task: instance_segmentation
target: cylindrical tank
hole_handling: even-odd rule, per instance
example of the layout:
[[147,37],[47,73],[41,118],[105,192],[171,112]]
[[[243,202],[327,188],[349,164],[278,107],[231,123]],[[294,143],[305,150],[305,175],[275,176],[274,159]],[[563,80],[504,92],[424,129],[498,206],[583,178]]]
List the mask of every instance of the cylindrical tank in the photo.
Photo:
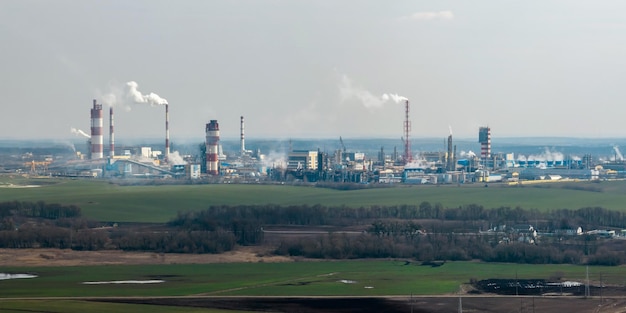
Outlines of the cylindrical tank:
[[219,125],[217,120],[211,120],[210,123],[206,124],[206,163],[207,173],[211,175],[219,175],[218,162],[218,157],[219,131]]
[[91,110],[91,159],[102,159],[104,155],[103,154],[103,113],[101,104],[97,104],[95,98],[93,101],[93,107]]

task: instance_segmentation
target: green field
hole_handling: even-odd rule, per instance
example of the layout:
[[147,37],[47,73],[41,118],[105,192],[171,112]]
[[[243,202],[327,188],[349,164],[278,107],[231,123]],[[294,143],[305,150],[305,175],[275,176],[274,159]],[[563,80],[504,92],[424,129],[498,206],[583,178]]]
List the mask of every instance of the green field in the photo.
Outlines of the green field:
[[[0,271],[12,273],[34,273],[40,277],[28,279],[17,279],[0,281],[0,296],[4,298],[22,297],[93,297],[140,296],[188,296],[197,295],[234,296],[320,296],[324,295],[343,296],[406,295],[410,294],[429,295],[456,293],[460,285],[474,279],[501,278],[548,278],[559,272],[563,274],[565,279],[584,282],[586,268],[582,266],[562,265],[538,265],[461,262],[448,262],[438,268],[400,261],[328,261],[321,262],[262,263],[189,264],[185,265],[97,266],[24,268],[4,268]],[[622,267],[590,267],[590,280],[599,281],[602,274],[605,282],[624,286],[626,277]],[[129,280],[148,280],[163,279],[165,283],[149,284],[116,284],[86,285],[82,282]]]
[[151,186],[119,186],[102,181],[82,180],[31,179],[0,177],[0,184],[46,184],[36,188],[0,188],[0,201],[44,201],[50,203],[75,204],[83,208],[83,215],[89,218],[102,221],[129,222],[165,222],[173,218],[178,211],[201,210],[215,204],[242,205],[270,204],[283,205],[321,204],[327,206],[339,206],[344,205],[353,207],[379,205],[420,204],[423,200],[433,203],[440,203],[446,207],[456,207],[469,204],[478,204],[490,209],[503,206],[544,209],[557,209],[562,208],[577,209],[582,207],[597,206],[615,210],[626,210],[626,182],[620,181],[593,183],[576,183],[577,187],[592,187],[595,191],[576,190],[572,188],[563,188],[563,184],[557,183],[543,184],[539,186],[512,187],[496,183],[487,188],[479,184],[456,186],[401,186],[390,188],[383,188],[343,191],[320,188],[279,185],[173,185]]

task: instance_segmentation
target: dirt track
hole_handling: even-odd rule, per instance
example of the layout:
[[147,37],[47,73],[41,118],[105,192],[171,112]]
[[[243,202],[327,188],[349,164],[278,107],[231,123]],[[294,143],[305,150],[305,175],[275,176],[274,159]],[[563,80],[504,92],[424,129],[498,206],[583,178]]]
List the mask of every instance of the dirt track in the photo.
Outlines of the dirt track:
[[195,264],[241,262],[292,262],[291,258],[279,256],[265,256],[263,251],[255,248],[245,247],[236,250],[220,254],[164,254],[145,252],[125,252],[116,250],[96,251],[79,251],[55,249],[0,249],[0,266],[68,266],[89,265],[132,264]]

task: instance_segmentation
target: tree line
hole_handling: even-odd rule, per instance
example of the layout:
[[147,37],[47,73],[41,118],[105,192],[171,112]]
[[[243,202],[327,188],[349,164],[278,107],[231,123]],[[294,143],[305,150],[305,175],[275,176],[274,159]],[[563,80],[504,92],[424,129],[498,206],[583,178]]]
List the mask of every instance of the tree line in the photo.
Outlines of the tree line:
[[[540,210],[505,207],[488,209],[476,204],[447,208],[437,203],[422,202],[416,205],[375,206],[363,207],[308,205],[261,205],[237,206],[215,205],[200,211],[179,212],[169,223],[153,226],[126,226],[114,227],[82,218],[80,208],[73,205],[48,204],[43,202],[26,202],[13,201],[0,203],[0,248],[35,248],[39,247],[84,250],[120,249],[130,251],[141,251],[189,253],[218,253],[232,250],[238,245],[273,245],[276,254],[317,258],[345,259],[350,258],[410,258],[423,261],[442,260],[467,260],[476,259],[492,262],[602,264],[613,265],[626,263],[622,240],[607,240],[593,236],[545,236],[529,244],[515,234],[505,234],[499,231],[481,232],[497,225],[528,224],[541,223],[545,229],[574,229],[579,226],[588,229],[605,227],[626,228],[626,217],[624,213],[598,207],[575,209]],[[367,230],[359,234],[334,233],[294,237],[284,236],[268,242],[263,228],[272,225],[332,226],[339,228],[354,225]]]

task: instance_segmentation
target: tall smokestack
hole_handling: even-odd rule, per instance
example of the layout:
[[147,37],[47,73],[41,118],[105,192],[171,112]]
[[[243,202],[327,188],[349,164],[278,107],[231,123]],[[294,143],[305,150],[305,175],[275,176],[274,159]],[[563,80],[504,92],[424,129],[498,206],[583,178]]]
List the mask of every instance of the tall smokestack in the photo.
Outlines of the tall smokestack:
[[165,160],[168,161],[169,159],[170,151],[170,147],[169,122],[169,104],[165,104],[165,111],[166,113],[165,118],[166,116],[165,125],[166,132],[165,145]]
[[113,107],[110,107],[110,153],[110,157],[114,157],[115,155],[115,148],[114,129],[114,118]]
[[93,107],[91,110],[91,159],[103,159],[103,117],[102,106],[101,104],[97,104],[95,98],[93,101]]
[[481,145],[481,157],[482,161],[486,163],[489,158],[490,160],[491,154],[491,135],[490,128],[488,127],[480,127],[479,130],[479,142]]
[[406,99],[405,102],[405,111],[404,132],[404,137],[405,143],[404,141],[405,146],[404,157],[404,161],[405,165],[411,162],[412,161],[412,157],[410,139],[409,137],[411,128],[411,123],[409,119],[409,112],[410,108],[408,99]]
[[206,124],[206,163],[207,173],[211,175],[219,175],[218,162],[218,156],[219,130],[219,125],[217,120],[211,120],[210,123]]
[[447,171],[451,171],[454,170],[453,167],[454,166],[453,143],[452,135],[451,133],[448,137],[447,144],[447,150],[446,169]]
[[245,146],[244,127],[244,118],[242,115],[240,118],[240,142],[241,148],[240,146],[241,154],[244,155],[245,153]]

